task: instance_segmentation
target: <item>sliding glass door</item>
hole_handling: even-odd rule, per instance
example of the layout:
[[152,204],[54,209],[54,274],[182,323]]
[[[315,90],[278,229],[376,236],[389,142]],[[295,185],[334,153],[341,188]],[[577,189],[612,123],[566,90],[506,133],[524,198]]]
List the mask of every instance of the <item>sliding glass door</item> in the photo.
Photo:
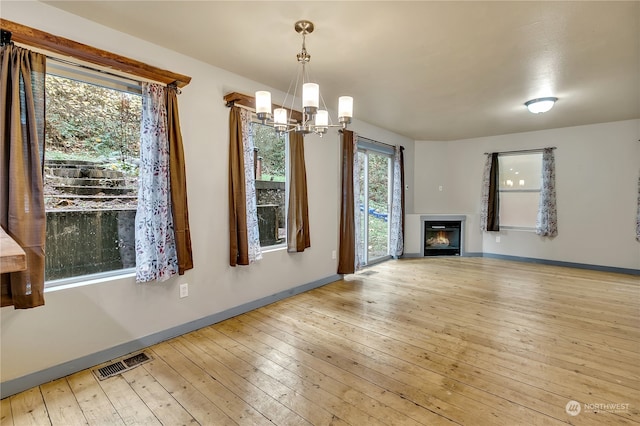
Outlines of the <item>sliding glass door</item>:
[[368,149],[359,149],[358,156],[360,166],[359,175],[359,197],[360,221],[356,225],[359,229],[361,237],[359,243],[358,251],[361,262],[365,265],[388,256],[389,236],[389,224],[391,201],[391,190],[392,166],[391,155]]

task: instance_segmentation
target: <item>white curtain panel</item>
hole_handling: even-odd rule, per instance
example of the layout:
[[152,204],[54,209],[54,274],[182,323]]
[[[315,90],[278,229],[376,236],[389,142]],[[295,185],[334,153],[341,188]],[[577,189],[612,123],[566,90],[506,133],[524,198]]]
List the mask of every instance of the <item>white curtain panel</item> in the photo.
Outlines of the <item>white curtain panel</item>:
[[555,237],[558,233],[557,224],[556,192],[555,183],[555,166],[554,153],[552,148],[546,148],[543,150],[542,171],[542,184],[540,196],[539,206],[536,223],[536,234],[543,236]]
[[393,160],[393,177],[392,200],[391,212],[390,233],[389,254],[395,258],[403,254],[403,246],[402,223],[403,219],[402,214],[402,207],[401,203],[402,199],[402,187],[401,166],[400,162],[401,156],[401,149],[399,145],[396,145]]
[[254,164],[254,144],[251,127],[251,113],[247,110],[241,109],[241,116],[244,158],[244,165],[246,196],[246,210],[247,226],[248,248],[249,264],[253,263],[258,260],[262,259],[262,253],[260,245],[257,209],[256,189],[255,185]]
[[165,87],[156,84],[142,83],[142,116],[140,146],[140,156],[138,202],[135,223],[136,257],[136,282],[164,281],[178,273],[178,263],[174,235],[169,176],[169,143],[167,135],[167,116]]

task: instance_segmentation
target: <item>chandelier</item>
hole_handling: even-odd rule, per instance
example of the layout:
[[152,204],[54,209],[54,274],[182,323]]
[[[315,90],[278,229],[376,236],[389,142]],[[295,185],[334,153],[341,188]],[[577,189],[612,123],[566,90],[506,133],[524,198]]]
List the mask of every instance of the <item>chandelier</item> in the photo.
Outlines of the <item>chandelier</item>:
[[[331,124],[327,108],[320,94],[319,85],[310,81],[307,67],[311,57],[306,49],[305,40],[306,36],[314,31],[314,24],[306,20],[301,20],[296,22],[294,27],[297,33],[302,35],[302,49],[297,55],[297,60],[300,65],[295,83],[292,81],[283,105],[286,105],[290,89],[294,86],[294,92],[291,98],[291,106],[288,110],[293,110],[293,103],[296,96],[298,85],[301,79],[302,87],[302,121],[290,124],[287,109],[283,107],[275,108],[272,113],[271,93],[267,91],[259,91],[255,92],[256,112],[257,118],[264,124],[273,126],[279,135],[293,131],[304,135],[314,133],[322,136],[331,127],[340,127],[344,129],[351,121],[353,113],[353,98],[349,96],[341,96],[338,100],[338,120],[340,124]],[[320,109],[320,101],[322,101],[322,109]]]

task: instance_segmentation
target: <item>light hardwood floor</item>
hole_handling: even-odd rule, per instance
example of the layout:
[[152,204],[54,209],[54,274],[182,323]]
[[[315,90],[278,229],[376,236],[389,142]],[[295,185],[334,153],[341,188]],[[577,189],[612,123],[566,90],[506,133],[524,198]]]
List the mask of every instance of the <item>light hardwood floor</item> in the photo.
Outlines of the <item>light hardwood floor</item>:
[[[159,425],[199,424],[204,425],[456,425],[615,425],[640,424],[640,277],[635,276],[521,263],[493,259],[451,257],[388,261],[345,279],[148,348],[154,360],[115,377],[99,382],[89,369],[40,386],[2,400],[2,425]],[[581,412],[573,417],[564,410],[571,399],[580,403]]]

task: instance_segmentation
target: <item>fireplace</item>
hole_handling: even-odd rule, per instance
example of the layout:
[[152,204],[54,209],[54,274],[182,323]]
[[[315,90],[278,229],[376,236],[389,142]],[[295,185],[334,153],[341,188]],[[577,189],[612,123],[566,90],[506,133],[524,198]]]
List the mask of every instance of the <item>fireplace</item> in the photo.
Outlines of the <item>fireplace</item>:
[[464,216],[435,216],[431,217],[427,216],[422,216],[423,220],[422,232],[423,256],[460,256],[463,252]]

